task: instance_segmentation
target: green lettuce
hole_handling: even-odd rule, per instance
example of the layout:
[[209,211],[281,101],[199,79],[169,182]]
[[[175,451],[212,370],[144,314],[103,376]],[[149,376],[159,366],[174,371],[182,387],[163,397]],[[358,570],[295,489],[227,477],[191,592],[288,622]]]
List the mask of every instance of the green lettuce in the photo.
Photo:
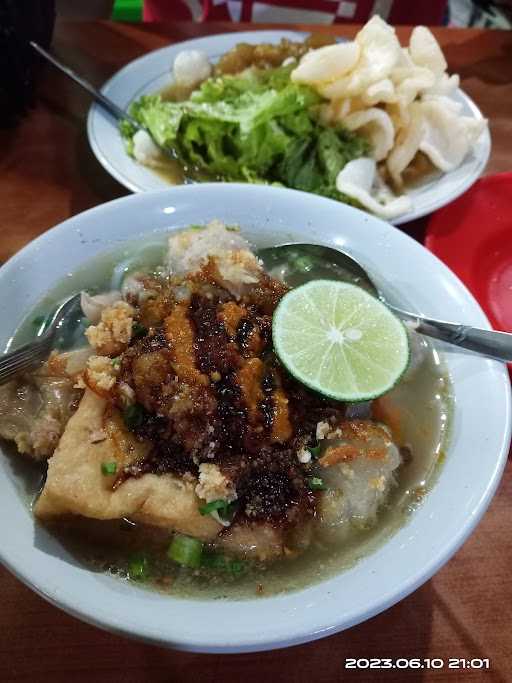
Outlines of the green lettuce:
[[[326,128],[317,125],[312,135],[305,139],[297,139],[280,163],[277,171],[280,181],[287,186],[337,199],[341,198],[339,192],[336,188],[336,178],[340,170],[351,160],[368,154],[368,143],[362,138],[342,129]],[[348,200],[343,196],[344,201]]]
[[[207,79],[185,102],[163,101],[159,95],[143,96],[130,107],[130,115],[149,131],[157,144],[167,149],[182,162],[187,173],[193,178],[195,174],[221,180],[276,183],[338,199],[344,199],[336,189],[335,182],[338,173],[348,161],[368,153],[369,147],[364,139],[345,130],[322,125],[315,117],[315,112],[322,99],[310,88],[290,82],[291,66],[265,70],[250,70],[241,76],[225,76]],[[121,132],[126,141],[128,154],[133,152],[131,127],[123,122]]]
[[171,149],[175,143],[177,138],[183,113],[182,108],[172,103],[164,102],[159,95],[151,95],[149,96],[143,96],[131,105],[129,112],[133,118],[145,128],[150,131],[152,137],[159,146]]

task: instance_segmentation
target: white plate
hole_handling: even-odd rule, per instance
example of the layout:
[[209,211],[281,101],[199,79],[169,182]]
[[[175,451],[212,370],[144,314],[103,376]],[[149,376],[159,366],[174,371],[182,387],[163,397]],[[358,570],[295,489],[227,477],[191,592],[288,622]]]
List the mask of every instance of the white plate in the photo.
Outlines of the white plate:
[[[32,518],[13,459],[0,457],[0,557],[11,571],[49,601],[80,618],[110,630],[169,646],[207,652],[239,652],[276,648],[313,640],[347,628],[380,612],[410,593],[435,573],[463,543],[478,522],[495,492],[507,457],[510,435],[510,387],[506,367],[494,361],[454,351],[445,354],[455,393],[452,440],[439,479],[408,523],[376,550],[346,572],[298,592],[253,600],[231,601],[184,600],[153,593],[82,567]],[[154,234],[217,218],[243,226],[243,233],[258,247],[286,241],[317,241],[349,250],[382,279],[392,279],[395,303],[410,306],[427,315],[488,327],[487,319],[474,299],[452,272],[418,243],[386,223],[343,204],[302,192],[256,185],[200,184],[129,196],[89,210],[43,234],[0,268],[0,350],[4,347],[22,319],[47,290],[91,258],[126,240],[138,237],[150,240]]]
[[[102,92],[122,108],[127,109],[132,101],[145,94],[155,93],[171,83],[171,69],[176,55],[183,49],[202,49],[214,63],[220,56],[240,42],[255,43],[277,43],[283,38],[297,41],[303,39],[306,34],[290,31],[252,31],[215,35],[191,40],[161,48],[133,61],[114,75],[102,88]],[[94,104],[89,112],[87,129],[90,144],[96,157],[108,172],[129,190],[136,192],[167,188],[169,184],[157,174],[137,163],[127,155],[115,120],[98,105]],[[487,129],[480,138],[473,153],[468,156],[460,167],[410,191],[414,207],[412,211],[391,221],[397,225],[413,220],[430,213],[452,201],[468,189],[482,173],[488,161],[491,145],[489,133]],[[482,115],[475,103],[461,90],[457,90],[453,98],[462,103],[465,114],[481,120]]]

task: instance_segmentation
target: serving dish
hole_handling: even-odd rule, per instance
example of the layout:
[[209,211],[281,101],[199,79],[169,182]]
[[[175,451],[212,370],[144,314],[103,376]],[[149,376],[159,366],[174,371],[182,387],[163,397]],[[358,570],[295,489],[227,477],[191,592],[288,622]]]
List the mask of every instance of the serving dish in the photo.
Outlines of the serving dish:
[[[439,479],[406,525],[381,546],[342,574],[299,591],[249,600],[182,600],[154,593],[89,570],[75,561],[53,537],[35,523],[24,496],[24,483],[12,459],[1,458],[2,514],[11,522],[0,529],[0,552],[3,563],[39,594],[75,616],[110,630],[164,645],[205,652],[237,652],[270,649],[306,642],[347,628],[387,608],[426,581],[461,545],[481,518],[498,484],[506,460],[510,436],[510,390],[506,369],[493,361],[443,349],[453,387],[454,405],[451,440]],[[393,302],[425,314],[488,327],[488,322],[478,305],[458,279],[426,249],[389,225],[351,207],[303,193],[264,186],[205,184],[172,188],[158,193],[145,193],[114,201],[72,218],[35,240],[0,269],[2,292],[0,311],[9,324],[2,329],[0,343],[4,349],[25,315],[49,288],[94,256],[136,237],[148,240],[163,232],[219,218],[230,224],[240,224],[246,237],[257,247],[293,240],[316,241],[346,249],[367,266]]]
[[[302,41],[306,34],[293,31],[253,31],[216,35],[190,40],[156,50],[133,61],[118,72],[103,86],[102,92],[125,110],[142,95],[158,92],[170,84],[172,64],[176,56],[183,50],[201,50],[214,63],[226,52],[241,42],[252,44],[265,43],[279,43],[283,38],[293,41]],[[116,121],[98,105],[93,105],[88,116],[87,131],[91,148],[99,161],[110,174],[131,191],[140,192],[168,187],[168,182],[152,170],[139,164],[127,155]],[[397,226],[430,213],[452,201],[470,187],[481,174],[489,158],[491,143],[487,128],[476,142],[473,152],[467,156],[461,165],[449,173],[430,177],[407,192],[413,202],[413,209],[391,220]],[[462,114],[481,121],[483,117],[478,107],[462,90],[456,89],[452,98],[462,105]]]

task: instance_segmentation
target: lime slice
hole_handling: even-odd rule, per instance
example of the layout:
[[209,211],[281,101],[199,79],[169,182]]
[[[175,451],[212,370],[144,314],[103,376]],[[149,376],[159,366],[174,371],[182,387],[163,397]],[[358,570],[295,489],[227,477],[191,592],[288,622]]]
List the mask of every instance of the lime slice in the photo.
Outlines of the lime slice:
[[397,382],[407,367],[409,359],[409,347],[407,334],[404,325],[392,314],[386,306],[359,287],[348,283],[324,280],[314,280],[287,293],[280,302],[273,316],[273,339],[275,351],[283,364],[297,380],[324,395],[339,400],[352,402],[372,399],[389,391]]

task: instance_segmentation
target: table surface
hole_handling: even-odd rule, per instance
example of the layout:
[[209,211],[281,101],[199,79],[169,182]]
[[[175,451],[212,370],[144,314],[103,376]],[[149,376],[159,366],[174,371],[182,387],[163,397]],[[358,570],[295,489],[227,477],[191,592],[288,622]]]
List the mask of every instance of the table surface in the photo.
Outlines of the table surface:
[[[54,608],[0,567],[0,680],[24,679],[62,681],[213,681],[230,680],[331,681],[347,678],[364,680],[385,678],[383,672],[344,672],[344,657],[433,658],[489,658],[491,672],[457,672],[447,669],[395,672],[385,679],[400,680],[510,680],[512,640],[510,625],[512,540],[511,526],[512,468],[509,464],[498,492],[481,524],[466,544],[438,574],[408,598],[374,618],[343,633],[303,646],[261,654],[218,656],[181,653],[127,640],[87,625]],[[49,68],[41,75],[39,104],[16,130],[0,131],[0,205],[3,211],[0,262],[4,260],[45,230],[81,211],[128,193],[125,189],[107,175],[89,150],[84,125],[90,100],[76,86]],[[477,102],[490,122],[494,149],[486,173],[510,170],[512,163],[512,33],[476,30],[434,29],[448,60],[450,71],[460,73],[463,89]],[[236,30],[234,24],[126,25],[107,22],[62,23],[56,26],[53,49],[66,62],[98,85],[129,61],[153,49],[191,37]],[[317,29],[351,37],[358,31],[356,26],[340,26]],[[425,221],[404,228],[421,238]],[[400,39],[407,39],[410,29],[399,28]]]

